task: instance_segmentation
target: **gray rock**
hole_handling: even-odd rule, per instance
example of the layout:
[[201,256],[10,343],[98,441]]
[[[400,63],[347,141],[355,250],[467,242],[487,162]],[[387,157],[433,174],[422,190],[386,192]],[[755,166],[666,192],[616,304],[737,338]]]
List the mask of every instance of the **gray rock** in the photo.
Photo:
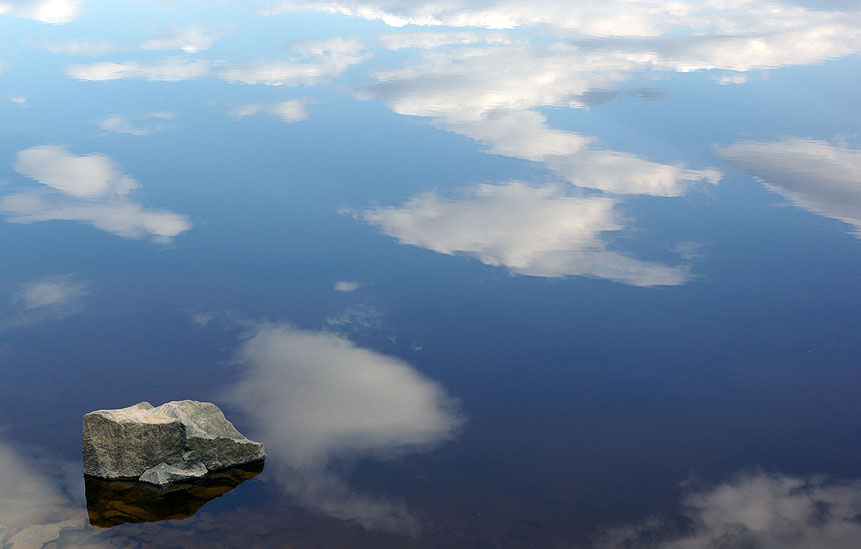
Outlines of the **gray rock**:
[[184,460],[201,462],[210,470],[216,470],[252,462],[265,457],[263,445],[248,439],[239,432],[215,404],[189,400],[168,402],[154,409],[164,416],[178,419],[186,427],[187,449]]
[[249,440],[236,430],[215,404],[189,400],[169,402],[158,407],[144,402],[123,409],[97,410],[83,416],[82,440],[85,475],[108,479],[136,479],[159,485],[200,477],[211,471],[258,461],[265,457],[264,445]]
[[158,413],[150,403],[143,402],[123,409],[99,410],[87,414],[83,417],[82,440],[84,467],[84,474],[101,478],[116,479],[136,479],[145,471],[163,462],[172,463],[180,460],[186,444],[186,428],[179,419]]

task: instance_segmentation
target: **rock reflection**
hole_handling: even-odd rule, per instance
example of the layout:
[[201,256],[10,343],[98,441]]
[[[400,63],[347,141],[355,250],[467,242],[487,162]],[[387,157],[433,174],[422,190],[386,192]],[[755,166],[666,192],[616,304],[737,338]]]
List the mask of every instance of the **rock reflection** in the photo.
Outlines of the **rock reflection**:
[[107,480],[90,477],[85,477],[87,508],[90,524],[97,527],[106,528],[126,523],[140,523],[176,519],[182,519],[192,516],[203,506],[210,501],[230,491],[240,484],[258,475],[263,469],[263,460],[243,466],[227,469],[210,474],[202,481],[176,484],[163,488],[140,482]]

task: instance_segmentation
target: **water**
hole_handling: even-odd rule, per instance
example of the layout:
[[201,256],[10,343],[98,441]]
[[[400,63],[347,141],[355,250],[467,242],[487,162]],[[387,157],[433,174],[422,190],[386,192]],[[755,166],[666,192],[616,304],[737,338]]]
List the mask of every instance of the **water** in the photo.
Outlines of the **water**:
[[[712,6],[701,3],[535,4],[527,11],[512,3],[290,3],[287,10],[260,3],[32,2],[0,3],[0,388],[0,545],[14,547],[705,547],[719,539],[735,547],[850,547],[860,535],[861,485],[858,389],[861,382],[861,153],[858,148],[861,14],[853,3]],[[265,468],[169,496],[83,483],[80,449],[80,417],[90,410],[189,398],[218,403],[239,430],[268,448]],[[118,502],[145,510],[153,523],[99,519]]]

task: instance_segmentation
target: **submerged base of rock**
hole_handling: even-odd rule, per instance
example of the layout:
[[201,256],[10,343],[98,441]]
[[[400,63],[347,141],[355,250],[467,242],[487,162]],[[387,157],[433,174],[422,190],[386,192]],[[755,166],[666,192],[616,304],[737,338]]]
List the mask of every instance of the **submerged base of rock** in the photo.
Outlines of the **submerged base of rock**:
[[136,481],[104,480],[89,476],[85,478],[87,509],[90,524],[102,528],[108,528],[125,523],[141,523],[167,520],[182,519],[192,516],[202,507],[210,501],[227,493],[240,484],[254,477],[263,470],[263,460],[244,465],[220,470],[209,474],[204,478],[185,481],[178,481],[169,485],[157,486]]
[[83,415],[82,442],[85,475],[103,479],[136,480],[160,486],[204,477],[210,472],[264,460],[265,452],[262,444],[249,440],[238,431],[215,404],[188,400],[169,402],[155,408],[146,401],[123,409],[99,410]]

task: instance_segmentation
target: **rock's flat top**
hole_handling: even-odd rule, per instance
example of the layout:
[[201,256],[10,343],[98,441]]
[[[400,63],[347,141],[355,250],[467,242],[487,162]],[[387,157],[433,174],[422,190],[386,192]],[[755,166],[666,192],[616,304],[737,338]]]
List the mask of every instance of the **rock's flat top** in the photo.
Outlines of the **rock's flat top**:
[[174,416],[166,415],[147,402],[142,402],[126,408],[106,410],[98,410],[89,413],[119,423],[145,423],[154,424],[169,423],[178,419]]
[[264,459],[265,452],[262,444],[250,440],[239,432],[215,404],[190,400],[168,402],[156,408],[146,401],[121,409],[97,410],[83,416],[82,440],[85,475],[108,479],[134,479],[158,485],[163,485],[204,476],[211,471],[250,463]]

